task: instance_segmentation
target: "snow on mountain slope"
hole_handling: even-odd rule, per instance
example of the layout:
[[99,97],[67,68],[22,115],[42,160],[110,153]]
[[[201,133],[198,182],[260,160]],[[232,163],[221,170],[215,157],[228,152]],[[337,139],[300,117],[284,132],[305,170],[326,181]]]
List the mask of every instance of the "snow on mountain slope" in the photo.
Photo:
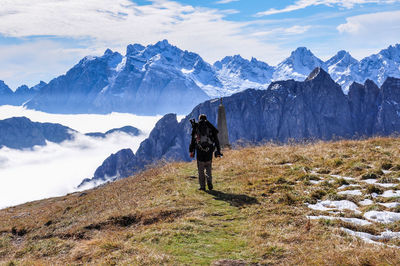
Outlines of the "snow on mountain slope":
[[300,47],[291,53],[290,57],[281,62],[276,68],[276,70],[273,75],[273,80],[289,80],[287,79],[303,80],[317,67],[325,68],[324,62],[315,56],[311,51],[304,47]]
[[400,44],[395,44],[397,45],[390,46],[386,49],[381,50],[378,54],[374,54],[361,60],[356,71],[353,72],[353,76],[355,81],[359,82],[363,82],[367,79],[371,79],[380,86],[389,77],[393,77],[400,78]]
[[266,89],[272,80],[272,76],[275,68],[270,66],[266,63],[253,58],[250,61],[241,57],[239,54],[234,56],[228,56],[219,61],[215,62],[213,65],[219,79],[223,85],[224,91],[220,90],[221,96],[225,96],[251,88]]
[[[48,84],[41,84],[40,90],[29,90],[30,94],[23,98],[27,100],[33,98],[25,105],[29,108],[50,112],[63,113],[105,113],[114,111],[141,114],[159,114],[168,112],[185,113],[199,103],[207,99],[231,95],[249,88],[264,89],[273,81],[293,79],[302,82],[316,67],[320,67],[330,74],[333,80],[338,83],[346,94],[352,82],[364,83],[368,78],[380,86],[389,77],[400,77],[400,45],[396,44],[375,54],[358,61],[345,51],[340,51],[334,56],[325,62],[318,58],[308,49],[304,47],[300,47],[293,51],[289,57],[276,66],[271,66],[254,58],[247,60],[238,55],[226,57],[212,65],[203,60],[200,55],[179,48],[170,44],[166,39],[151,45],[145,46],[138,44],[128,45],[125,56],[107,49],[103,56],[87,56],[64,75],[54,79]],[[8,94],[12,94],[3,82],[0,86],[0,104],[11,104]],[[20,92],[27,91],[25,87]]]
[[353,74],[356,70],[357,72],[357,67],[359,62],[350,55],[347,51],[341,50],[334,56],[325,62],[325,66],[327,71],[331,75],[332,79],[340,85],[346,94],[349,87],[354,81]]

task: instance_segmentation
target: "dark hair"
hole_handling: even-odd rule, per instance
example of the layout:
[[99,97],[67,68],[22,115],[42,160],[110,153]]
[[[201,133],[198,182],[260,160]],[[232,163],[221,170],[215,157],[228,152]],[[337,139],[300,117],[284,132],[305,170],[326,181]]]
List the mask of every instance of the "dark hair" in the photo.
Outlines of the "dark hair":
[[199,117],[199,121],[203,121],[207,120],[207,118],[205,114],[201,114]]

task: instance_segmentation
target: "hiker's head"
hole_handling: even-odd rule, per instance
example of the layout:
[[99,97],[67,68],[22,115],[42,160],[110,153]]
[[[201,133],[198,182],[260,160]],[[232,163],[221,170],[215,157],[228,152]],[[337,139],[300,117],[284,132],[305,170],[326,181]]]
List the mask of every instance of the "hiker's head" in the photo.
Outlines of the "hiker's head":
[[207,119],[206,115],[204,114],[200,114],[199,117],[199,121],[206,121]]

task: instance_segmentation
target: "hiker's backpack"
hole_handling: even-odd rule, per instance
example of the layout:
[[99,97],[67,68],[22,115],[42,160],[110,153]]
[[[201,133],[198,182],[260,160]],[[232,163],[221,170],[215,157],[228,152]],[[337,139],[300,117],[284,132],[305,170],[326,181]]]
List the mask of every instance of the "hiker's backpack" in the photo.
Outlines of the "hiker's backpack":
[[195,133],[195,137],[197,146],[201,151],[207,152],[211,149],[213,149],[213,142],[214,144],[213,137],[213,133],[207,121],[200,121],[197,125]]

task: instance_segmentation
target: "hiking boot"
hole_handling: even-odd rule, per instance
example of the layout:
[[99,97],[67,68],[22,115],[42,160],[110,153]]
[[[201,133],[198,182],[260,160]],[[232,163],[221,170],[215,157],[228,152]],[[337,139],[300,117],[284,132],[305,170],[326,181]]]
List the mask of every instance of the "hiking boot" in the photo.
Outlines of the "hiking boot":
[[207,189],[201,187],[197,190],[204,191]]
[[209,190],[213,190],[213,186],[211,182],[207,182],[207,185]]

